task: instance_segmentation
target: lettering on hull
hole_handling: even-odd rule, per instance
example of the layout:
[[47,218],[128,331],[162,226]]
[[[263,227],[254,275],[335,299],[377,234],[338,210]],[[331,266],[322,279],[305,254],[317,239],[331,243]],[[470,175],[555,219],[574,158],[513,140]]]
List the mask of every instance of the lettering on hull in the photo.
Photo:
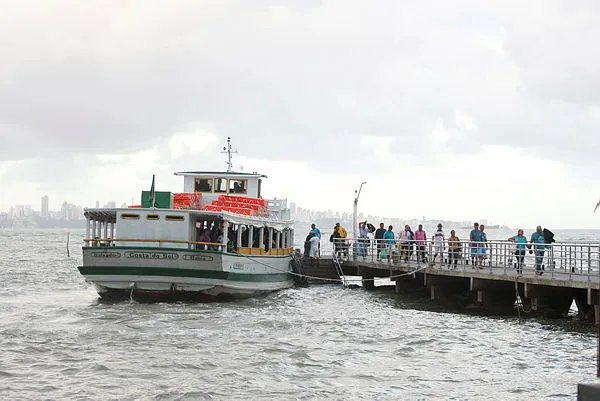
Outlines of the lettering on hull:
[[121,257],[121,253],[117,252],[91,252],[91,256],[93,257],[108,258],[119,258]]
[[247,270],[245,265],[242,263],[236,262],[231,265],[230,268],[232,270],[242,271]]
[[213,257],[212,256],[204,255],[184,255],[183,258],[183,260],[189,261],[193,261],[208,262],[213,261]]
[[136,251],[125,252],[125,256],[128,258],[142,259],[165,260],[176,260],[180,257],[178,254],[169,252],[158,252]]

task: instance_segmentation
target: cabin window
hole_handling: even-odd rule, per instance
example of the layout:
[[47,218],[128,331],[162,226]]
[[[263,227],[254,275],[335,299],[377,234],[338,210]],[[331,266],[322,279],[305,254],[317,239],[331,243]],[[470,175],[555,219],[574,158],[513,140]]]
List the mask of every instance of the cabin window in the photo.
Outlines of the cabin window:
[[213,184],[213,179],[211,178],[196,178],[195,180],[194,191],[197,192],[212,192]]
[[227,191],[227,179],[225,178],[215,178],[215,185],[214,192],[222,193],[226,193]]
[[246,194],[247,192],[247,180],[245,179],[230,179],[229,182],[229,193],[233,193]]
[[159,215],[157,214],[150,214],[146,216],[146,219],[149,220],[159,220]]
[[124,213],[122,214],[121,215],[121,219],[130,220],[138,220],[140,219],[140,215],[138,214],[134,214]]
[[184,216],[182,215],[166,215],[165,218],[165,220],[170,221],[184,221]]

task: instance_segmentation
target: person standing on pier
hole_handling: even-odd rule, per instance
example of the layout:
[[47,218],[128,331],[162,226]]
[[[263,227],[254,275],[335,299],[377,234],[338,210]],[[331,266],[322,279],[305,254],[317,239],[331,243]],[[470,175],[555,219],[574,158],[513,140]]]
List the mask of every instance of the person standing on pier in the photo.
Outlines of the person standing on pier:
[[538,225],[535,232],[531,235],[530,243],[534,244],[534,250],[531,250],[531,245],[527,245],[530,249],[530,253],[533,253],[535,250],[536,268],[536,275],[542,275],[544,270],[543,260],[544,258],[545,250],[547,247],[543,233],[542,227]]
[[347,242],[347,238],[348,234],[346,229],[337,222],[334,228],[335,229],[336,229],[340,236],[343,255],[347,258],[349,258],[349,246]]
[[333,232],[330,237],[330,242],[334,243],[333,244],[334,250],[334,259],[340,261],[342,260],[343,252],[343,246],[341,237],[338,229],[338,225],[336,225]]
[[320,243],[322,236],[321,232],[319,228],[317,228],[315,223],[311,224],[311,230],[310,232],[315,234],[319,239],[319,248],[318,253],[320,257]]
[[524,259],[526,251],[525,248],[527,243],[527,239],[524,235],[524,231],[520,228],[517,235],[508,238],[508,241],[517,243],[516,251],[515,249],[514,253],[517,261],[516,268],[518,274],[522,274],[522,271],[524,263]]
[[305,260],[308,260],[310,258],[311,248],[311,244],[310,242],[311,238],[315,236],[315,235],[311,230],[307,236],[304,243],[304,252],[303,256]]
[[482,233],[479,229],[479,224],[475,221],[473,230],[471,230],[470,235],[470,244],[471,250],[470,254],[472,263],[472,268],[476,268],[478,259],[480,262],[480,267],[482,260],[481,255],[479,249],[481,245],[482,239]]
[[399,237],[401,248],[401,259],[403,255],[405,263],[408,263],[409,251],[409,245],[411,237],[410,227],[406,224],[404,230],[400,232]]
[[313,223],[312,225],[311,223],[311,230],[310,232],[315,234],[319,239],[320,240],[322,236],[321,233],[320,229],[315,226],[317,225]]
[[426,255],[425,246],[427,238],[426,233],[423,229],[422,223],[418,225],[418,230],[416,230],[414,234],[414,238],[416,242],[417,254],[417,261],[425,263],[426,261]]
[[394,247],[395,242],[395,238],[392,225],[389,225],[388,230],[385,232],[383,237],[385,241],[386,247],[386,257],[388,261],[388,263],[391,263],[391,258]]
[[487,244],[487,235],[484,231],[484,227],[485,228],[483,224],[480,225],[481,239],[480,253],[481,255],[481,261],[480,265],[482,265],[484,260],[486,259],[486,254],[488,245]]
[[408,246],[408,258],[411,259],[413,254],[414,244],[415,240],[414,236],[414,232],[412,230],[410,226],[408,226],[408,228],[410,236],[410,240]]
[[449,268],[454,264],[454,269],[456,269],[458,260],[461,255],[461,243],[459,237],[456,237],[455,230],[451,230],[451,234],[448,240],[449,252],[448,251]]
[[309,241],[310,245],[310,249],[309,254],[311,262],[311,264],[318,263],[319,258],[320,238],[313,232],[312,231],[309,235],[311,236]]
[[377,247],[377,261],[381,261],[381,253],[385,246],[384,237],[386,230],[384,226],[384,222],[380,223],[380,227],[376,230],[374,236]]
[[367,227],[367,221],[359,223],[359,231],[358,248],[359,256],[362,256],[365,260],[368,255],[368,248],[370,242],[368,236],[369,231]]
[[433,259],[433,263],[435,263],[435,260],[438,255],[438,253],[440,254],[441,262],[442,266],[444,263],[444,258],[443,254],[444,248],[444,234],[442,228],[443,227],[441,223],[436,227],[438,228],[433,237],[434,247],[435,251]]

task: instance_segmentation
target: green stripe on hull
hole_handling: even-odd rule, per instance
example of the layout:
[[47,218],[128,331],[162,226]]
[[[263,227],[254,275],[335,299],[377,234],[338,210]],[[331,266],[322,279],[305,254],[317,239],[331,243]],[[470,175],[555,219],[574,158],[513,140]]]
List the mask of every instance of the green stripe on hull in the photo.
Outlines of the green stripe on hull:
[[78,268],[81,274],[86,276],[101,275],[113,275],[152,276],[185,277],[197,278],[216,279],[235,281],[252,282],[279,282],[291,280],[293,278],[291,274],[287,273],[272,273],[254,274],[227,272],[210,270],[184,269],[176,268],[150,267],[115,266],[79,266]]

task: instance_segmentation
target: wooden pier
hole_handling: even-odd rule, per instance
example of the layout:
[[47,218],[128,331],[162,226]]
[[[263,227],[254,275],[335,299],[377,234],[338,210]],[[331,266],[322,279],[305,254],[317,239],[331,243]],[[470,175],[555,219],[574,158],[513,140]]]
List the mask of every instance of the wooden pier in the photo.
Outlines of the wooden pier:
[[[321,250],[323,257],[316,261],[304,260],[304,271],[310,283],[342,283],[347,275],[359,280],[365,290],[375,289],[375,281],[379,278],[389,278],[397,293],[419,289],[428,291],[432,300],[451,301],[458,298],[467,299],[490,311],[514,311],[514,307],[551,317],[567,316],[574,300],[582,317],[592,321],[599,322],[600,260],[600,244],[553,243],[545,250],[543,274],[539,275],[536,266],[535,256],[528,253],[521,274],[517,271],[513,244],[505,241],[489,242],[485,258],[481,267],[472,265],[468,243],[463,249],[457,266],[448,264],[446,258],[439,258],[437,263],[417,262],[415,251],[404,261],[400,252],[389,260],[378,261],[373,243],[359,250],[357,242],[347,239],[346,251],[334,253],[333,246],[326,244]],[[426,253],[431,259],[432,243],[426,245]]]

